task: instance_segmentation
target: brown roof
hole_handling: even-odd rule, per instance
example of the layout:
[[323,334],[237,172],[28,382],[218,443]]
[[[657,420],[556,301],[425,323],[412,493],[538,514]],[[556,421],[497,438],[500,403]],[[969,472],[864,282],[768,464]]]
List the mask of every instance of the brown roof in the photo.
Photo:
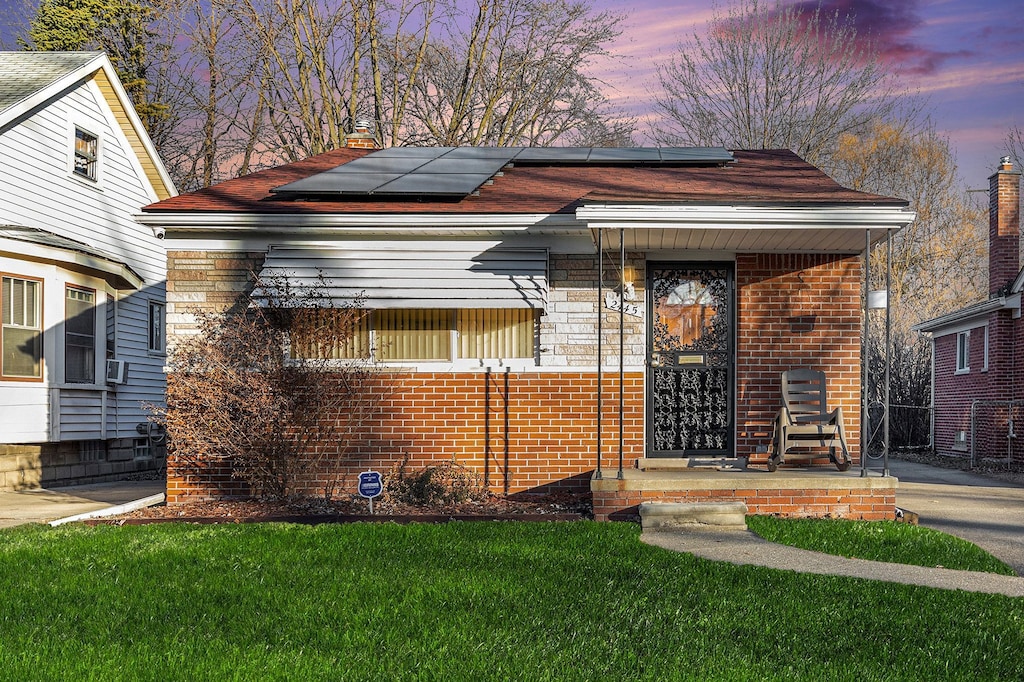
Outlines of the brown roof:
[[480,189],[479,195],[455,199],[441,197],[387,198],[348,197],[312,200],[283,199],[269,190],[329,170],[366,154],[366,150],[340,149],[221,183],[214,186],[145,206],[146,212],[212,212],[317,214],[340,213],[452,213],[475,214],[508,213],[517,214],[573,212],[583,202],[733,204],[778,205],[837,205],[844,204],[906,206],[907,201],[845,189],[822,172],[787,150],[743,150],[734,152],[735,162],[725,166],[639,167],[588,165],[516,166]]

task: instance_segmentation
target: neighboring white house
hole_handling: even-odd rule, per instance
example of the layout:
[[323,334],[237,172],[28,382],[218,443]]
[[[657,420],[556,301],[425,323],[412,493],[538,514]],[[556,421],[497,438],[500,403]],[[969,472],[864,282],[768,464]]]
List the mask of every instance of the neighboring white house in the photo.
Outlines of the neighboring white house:
[[108,58],[100,52],[0,52],[0,239],[0,317],[0,489],[115,477],[163,464],[162,436],[149,428],[144,403],[162,403],[165,392],[164,316],[166,268],[165,249],[155,233],[132,219],[140,207],[177,193]]

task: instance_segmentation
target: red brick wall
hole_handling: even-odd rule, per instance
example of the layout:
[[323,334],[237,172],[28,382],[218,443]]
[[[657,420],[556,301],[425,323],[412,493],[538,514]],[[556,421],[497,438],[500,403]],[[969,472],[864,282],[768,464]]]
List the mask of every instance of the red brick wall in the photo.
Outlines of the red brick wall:
[[[972,434],[972,404],[975,400],[1003,402],[1022,399],[1021,381],[1024,377],[1018,358],[1024,350],[1024,325],[1020,319],[1014,320],[1010,311],[999,311],[990,316],[988,322],[988,368],[985,370],[985,329],[983,325],[972,329],[969,344],[969,373],[956,374],[956,333],[936,337],[934,343],[934,406],[935,414],[934,445],[937,452],[948,455],[969,456]],[[1008,417],[1013,416],[1016,432],[1024,431],[1021,408],[982,403],[977,406],[973,431],[976,439],[974,447],[976,457],[1002,458],[1008,455],[1008,444],[1013,448],[1011,455],[1018,460],[1024,458],[1024,444],[1018,439],[1008,443]],[[967,433],[967,449],[954,448],[956,433],[961,430]]]
[[747,513],[753,515],[776,515],[789,518],[826,517],[859,520],[893,520],[896,505],[895,488],[860,487],[853,483],[848,488],[834,487],[825,488],[753,489],[718,490],[697,489],[672,491],[629,490],[617,491],[595,491],[593,500],[595,519],[601,521],[639,521],[639,505],[644,502],[708,503],[741,501],[747,505]]
[[738,297],[737,376],[737,454],[752,454],[752,461],[763,461],[768,455],[755,453],[770,442],[771,427],[781,400],[780,374],[784,370],[801,367],[824,370],[827,377],[829,407],[842,406],[848,443],[856,460],[859,456],[860,430],[860,345],[862,318],[861,287],[862,264],[859,256],[839,256],[819,254],[742,254],[737,257],[736,272]]
[[[372,467],[385,474],[406,459],[408,468],[417,469],[433,463],[452,460],[475,469],[497,493],[546,492],[562,489],[587,490],[596,462],[596,374],[575,371],[543,372],[509,372],[507,394],[504,373],[473,372],[392,375],[379,414],[367,422],[359,440],[323,444],[315,454],[321,465],[298,485],[302,492],[321,495],[329,488],[334,495],[355,492],[358,473]],[[211,490],[204,490],[203,476],[190,474],[173,455],[168,462],[168,502],[174,503],[219,496],[245,495],[245,486],[236,481],[224,481],[227,469],[210,469]],[[624,459],[628,467],[643,453],[643,376],[637,372],[625,374]],[[603,468],[615,469],[618,460],[618,372],[603,376]],[[343,419],[343,415],[325,415],[324,419]]]
[[1001,169],[989,178],[990,187],[989,226],[989,291],[991,296],[997,294],[1017,276],[1020,267],[1019,260],[1019,233],[1020,171],[1013,171],[1011,165],[1001,165]]

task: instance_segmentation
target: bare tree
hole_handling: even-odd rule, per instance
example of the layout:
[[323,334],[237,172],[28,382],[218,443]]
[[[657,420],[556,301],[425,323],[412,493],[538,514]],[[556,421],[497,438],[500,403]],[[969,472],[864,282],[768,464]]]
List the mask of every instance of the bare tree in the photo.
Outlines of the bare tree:
[[1015,167],[1020,168],[1024,159],[1024,128],[1018,127],[1013,127],[1007,132],[1006,143],[1007,150],[1013,158]]
[[[593,13],[588,3],[562,0],[478,0],[475,16],[452,23],[447,39],[431,41],[424,53],[421,72],[412,86],[412,98],[404,124],[406,144],[466,145],[548,145],[593,128],[594,120],[607,121],[616,119],[599,87],[600,83],[585,72],[593,59],[606,55],[609,43],[620,34],[621,16],[607,12]],[[619,128],[630,127],[628,121],[620,121]]]
[[875,450],[881,446],[881,419],[883,414],[886,358],[890,368],[890,430],[892,446],[921,446],[928,443],[931,390],[931,349],[929,341],[911,330],[913,325],[985,298],[986,211],[972,202],[957,180],[956,166],[948,140],[938,134],[930,122],[915,126],[908,117],[896,122],[876,122],[862,134],[843,134],[832,159],[835,176],[842,184],[863,191],[906,198],[917,213],[915,221],[892,237],[891,259],[884,247],[876,247],[871,253],[872,289],[886,289],[886,272],[891,264],[892,279],[889,288],[891,336],[886,350],[883,316],[874,314],[866,360],[870,369],[867,390],[871,402],[878,407],[869,411],[869,422],[873,437],[867,446]]
[[[946,313],[982,299],[985,295],[986,211],[972,203],[957,177],[957,168],[948,140],[937,133],[930,121],[915,127],[908,118],[898,122],[876,122],[862,134],[847,133],[841,136],[833,160],[833,173],[838,182],[853,189],[907,199],[918,215],[915,221],[894,235],[892,246],[892,285],[890,305],[895,315],[894,325],[905,333],[917,322]],[[880,278],[886,269],[885,253],[878,249],[872,271]]]
[[655,99],[655,110],[662,117],[654,132],[655,139],[662,144],[707,145],[758,149],[789,148],[806,160],[827,169],[829,158],[841,134],[861,131],[873,120],[886,120],[897,106],[887,72],[879,63],[870,44],[857,36],[851,17],[824,13],[820,8],[807,12],[800,5],[768,4],[759,0],[741,0],[724,10],[718,6],[705,35],[695,32],[690,41],[679,46],[678,54],[659,67],[659,79],[663,92]]

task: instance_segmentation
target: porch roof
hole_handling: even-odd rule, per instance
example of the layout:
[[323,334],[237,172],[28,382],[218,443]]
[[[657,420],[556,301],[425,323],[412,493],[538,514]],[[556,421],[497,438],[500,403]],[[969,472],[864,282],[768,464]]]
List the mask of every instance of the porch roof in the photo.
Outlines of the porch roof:
[[17,225],[0,225],[0,253],[9,253],[16,257],[56,264],[67,269],[81,271],[102,278],[118,290],[139,290],[145,282],[129,265],[114,256],[88,245],[50,232],[44,229]]

